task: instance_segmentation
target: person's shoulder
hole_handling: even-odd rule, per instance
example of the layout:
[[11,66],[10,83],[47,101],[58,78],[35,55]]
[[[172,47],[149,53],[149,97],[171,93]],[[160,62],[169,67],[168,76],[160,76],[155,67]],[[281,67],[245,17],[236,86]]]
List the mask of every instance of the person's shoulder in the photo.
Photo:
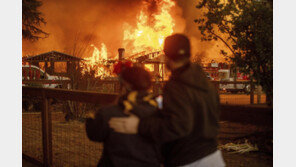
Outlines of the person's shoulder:
[[179,80],[174,78],[172,78],[168,80],[164,87],[164,90],[171,91],[178,90],[182,91],[182,88],[183,86]]
[[122,114],[122,108],[118,105],[107,105],[109,106],[105,106],[98,110],[97,114],[101,115],[102,116],[121,116]]
[[103,112],[104,111],[105,112],[106,111],[119,109],[121,107],[117,105],[105,105],[107,106],[103,106],[103,107],[99,109]]

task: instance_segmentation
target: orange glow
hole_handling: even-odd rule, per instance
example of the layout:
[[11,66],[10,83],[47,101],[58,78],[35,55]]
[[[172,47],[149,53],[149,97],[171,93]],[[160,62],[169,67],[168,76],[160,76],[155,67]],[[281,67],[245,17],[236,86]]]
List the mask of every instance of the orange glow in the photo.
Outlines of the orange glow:
[[[137,22],[136,27],[132,27],[127,23],[124,24],[124,29],[123,46],[132,54],[140,53],[134,58],[141,56],[145,54],[157,51],[162,51],[165,38],[170,35],[174,32],[175,22],[170,13],[175,4],[176,3],[171,0],[156,1],[158,11],[150,15],[149,14],[149,8],[147,3],[142,3],[141,10],[137,17]],[[110,69],[106,67],[108,61],[108,57],[106,45],[102,42],[100,50],[92,44],[91,46],[94,47],[94,50],[91,57],[86,58],[86,67],[83,72],[93,69],[96,71],[95,76],[105,77],[112,75]],[[153,65],[144,65],[150,71],[154,71]]]
[[176,3],[171,0],[164,0],[162,1],[158,1],[157,4],[159,11],[158,13],[152,14],[149,18],[147,6],[143,4],[141,12],[137,15],[137,27],[134,29],[127,24],[125,28],[124,35],[124,43],[128,43],[132,42],[132,46],[126,46],[131,50],[133,54],[143,51],[149,52],[162,50],[165,37],[172,35],[175,24],[174,20],[170,14],[171,9]]
[[85,68],[81,71],[84,73],[87,71],[95,70],[95,76],[97,77],[101,76],[100,77],[104,78],[111,75],[110,69],[109,71],[105,66],[107,63],[108,59],[108,55],[106,46],[103,42],[101,45],[101,49],[98,49],[95,45],[91,44],[91,48],[92,46],[94,49],[91,57],[85,58]]
[[107,60],[107,49],[105,44],[103,42],[101,45],[101,50],[100,50],[95,46],[92,44],[91,43],[91,47],[95,48],[94,49],[92,56],[93,57],[85,58],[89,63],[92,66],[96,64],[98,62],[103,60]]
[[144,66],[146,67],[144,68],[150,72],[154,71],[154,65],[152,64],[145,64]]
[[122,1],[118,0],[102,1],[86,0],[81,3],[81,1],[68,1],[52,0],[44,2],[40,9],[47,23],[41,29],[51,34],[47,38],[33,42],[22,39],[22,56],[30,55],[31,56],[47,52],[54,50],[63,52],[77,57],[84,58],[91,57],[94,48],[89,45],[93,43],[101,52],[101,43],[105,43],[108,50],[108,58],[117,58],[117,49],[122,47],[126,49],[125,58],[136,57],[155,51],[161,51],[165,37],[173,33],[185,33],[190,39],[192,46],[192,57],[204,52],[204,61],[209,62],[213,59],[217,61],[225,61],[223,57],[220,53],[221,48],[230,53],[228,49],[224,47],[224,44],[217,41],[200,41],[201,36],[193,20],[202,17],[203,10],[196,10],[195,5],[198,1],[190,0],[148,0]]

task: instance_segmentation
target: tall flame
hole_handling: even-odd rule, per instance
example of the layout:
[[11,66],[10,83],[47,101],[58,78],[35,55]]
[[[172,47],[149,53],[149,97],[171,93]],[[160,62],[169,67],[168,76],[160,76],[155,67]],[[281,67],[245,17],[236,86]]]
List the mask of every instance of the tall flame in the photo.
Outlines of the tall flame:
[[[164,39],[170,35],[174,32],[175,22],[170,13],[173,6],[175,6],[175,2],[172,0],[153,0],[153,2],[157,8],[157,12],[150,14],[151,12],[149,6],[150,4],[143,0],[143,4],[141,10],[137,17],[137,23],[135,28],[128,24],[124,24],[124,32],[123,45],[131,54],[142,53],[138,55],[140,56],[149,52],[159,51],[163,49]],[[86,59],[87,70],[86,68],[85,71],[90,71],[90,69],[96,68],[96,76],[102,76],[111,75],[110,69],[106,68],[107,62],[108,61],[106,44],[102,43],[100,50],[93,45],[91,45],[94,49],[92,56]],[[149,66],[149,69],[152,70],[152,66]]]
[[96,64],[94,63],[104,60],[108,59],[107,58],[107,49],[105,44],[103,42],[101,45],[101,52],[97,47],[96,48],[94,44],[91,44],[91,47],[94,47],[94,51],[93,52],[92,57],[87,58],[85,59],[89,61],[91,65]]
[[[143,50],[148,51],[152,51],[161,50],[163,47],[164,39],[173,33],[173,29],[175,25],[174,20],[170,14],[171,9],[176,3],[171,0],[156,1],[159,11],[156,13],[151,15],[152,18],[149,17],[147,13],[147,6],[143,5],[142,9],[137,17],[137,27],[138,28],[134,29],[127,24],[126,29],[124,32],[124,42],[127,43],[132,41],[133,48],[128,48],[132,50],[132,53],[137,53],[143,51]],[[149,21],[153,19],[153,22]]]
[[106,45],[103,43],[102,42],[100,50],[93,44],[91,44],[91,47],[95,48],[94,49],[91,57],[85,58],[86,61],[85,62],[86,67],[84,68],[83,73],[84,73],[87,71],[95,70],[95,76],[97,77],[99,76],[104,77],[110,74],[107,72],[104,66],[105,65],[107,60],[108,60],[108,56],[107,49]]

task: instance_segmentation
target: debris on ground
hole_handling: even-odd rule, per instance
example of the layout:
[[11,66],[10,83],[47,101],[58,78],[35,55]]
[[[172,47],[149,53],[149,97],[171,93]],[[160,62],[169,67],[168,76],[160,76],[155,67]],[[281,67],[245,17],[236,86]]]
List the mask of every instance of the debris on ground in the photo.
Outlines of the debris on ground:
[[252,144],[247,141],[249,140],[245,140],[245,143],[239,144],[232,143],[228,143],[223,145],[219,145],[218,148],[221,150],[233,151],[233,153],[241,153],[241,154],[253,151],[259,151],[258,147],[256,146],[258,145],[252,145]]

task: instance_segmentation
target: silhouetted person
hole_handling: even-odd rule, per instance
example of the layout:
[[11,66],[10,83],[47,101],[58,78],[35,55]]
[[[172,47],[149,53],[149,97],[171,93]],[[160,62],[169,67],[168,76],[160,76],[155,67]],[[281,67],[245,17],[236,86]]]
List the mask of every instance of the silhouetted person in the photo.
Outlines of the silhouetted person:
[[[108,122],[111,117],[125,117],[129,114],[134,114],[140,118],[144,118],[156,113],[157,107],[157,103],[152,95],[147,92],[151,85],[151,78],[149,73],[142,68],[138,67],[128,67],[120,71],[120,79],[126,92],[119,100],[118,104],[103,108],[90,118],[86,119],[86,132],[90,140],[96,141],[104,143],[104,147],[102,157],[99,162],[98,166],[103,167],[159,167],[161,155],[159,146],[152,141],[139,135],[132,134],[128,135],[115,132],[108,127]],[[136,105],[137,109],[132,108]]]
[[219,113],[219,97],[216,90],[206,77],[201,67],[198,65],[190,63],[190,44],[189,39],[185,36],[180,34],[176,34],[165,38],[164,50],[166,57],[166,65],[173,73],[164,88],[163,99],[163,109],[155,115],[149,117],[141,118],[132,115],[126,118],[112,118],[109,123],[112,128],[121,133],[133,134],[137,133],[148,139],[151,139],[157,142],[165,143],[163,154],[165,158],[165,166],[187,166],[216,167],[225,166],[221,153],[217,148],[217,141]]

